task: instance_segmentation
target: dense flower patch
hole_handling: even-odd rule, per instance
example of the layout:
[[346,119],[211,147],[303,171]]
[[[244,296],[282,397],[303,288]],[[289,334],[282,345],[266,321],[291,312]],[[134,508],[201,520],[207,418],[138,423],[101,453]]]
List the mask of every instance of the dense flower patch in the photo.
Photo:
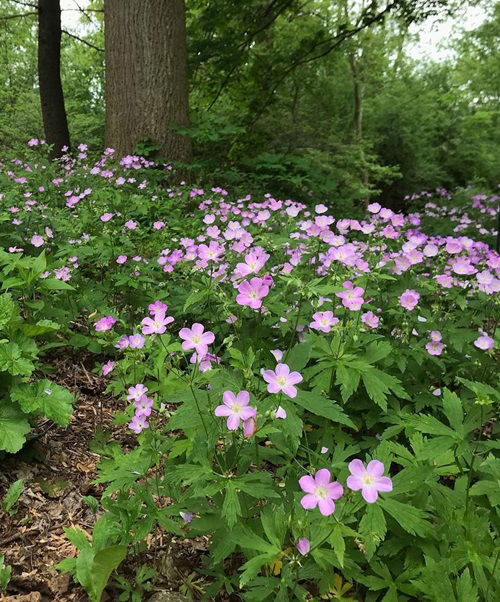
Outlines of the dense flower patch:
[[[369,600],[487,600],[494,593],[498,554],[497,518],[499,465],[492,433],[498,394],[495,337],[498,315],[500,256],[483,240],[457,231],[441,234],[438,223],[449,225],[448,215],[427,231],[423,225],[441,205],[405,215],[372,203],[357,218],[337,217],[324,204],[307,205],[271,197],[232,199],[224,189],[168,188],[163,182],[168,169],[156,169],[142,157],[126,157],[116,164],[109,148],[96,164],[88,164],[84,146],[77,161],[63,161],[63,175],[53,173],[54,167],[16,162],[1,169],[4,288],[14,292],[30,317],[58,322],[61,331],[45,345],[73,345],[96,353],[110,391],[123,398],[123,411],[115,418],[135,439],[131,450],[102,440],[99,481],[107,485],[91,544],[74,528],[67,533],[81,555],[62,563],[97,601],[113,568],[154,530],[161,529],[172,539],[208,536],[211,550],[204,560],[204,594],[209,600],[221,592],[237,592],[245,600],[341,599],[350,590]],[[474,195],[471,202],[489,209],[480,215],[495,220],[494,200]],[[26,293],[22,261],[38,262]],[[13,408],[17,398],[6,395],[0,409]],[[89,577],[98,568],[102,577],[98,584]],[[495,225],[481,223],[479,227],[492,234]],[[43,289],[50,280],[66,286]]]

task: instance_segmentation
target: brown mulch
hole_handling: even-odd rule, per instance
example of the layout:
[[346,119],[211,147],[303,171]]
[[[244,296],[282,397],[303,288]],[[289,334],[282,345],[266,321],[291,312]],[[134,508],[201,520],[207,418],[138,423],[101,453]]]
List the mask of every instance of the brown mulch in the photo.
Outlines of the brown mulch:
[[65,430],[47,420],[41,420],[33,431],[34,439],[20,455],[0,461],[0,500],[11,484],[19,478],[24,481],[24,490],[15,507],[15,514],[7,514],[0,509],[0,554],[13,569],[7,597],[0,594],[0,600],[16,600],[9,596],[20,595],[19,600],[75,602],[89,600],[82,588],[74,583],[68,575],[60,573],[53,568],[63,558],[74,556],[76,551],[66,538],[64,532],[65,527],[78,526],[90,535],[95,518],[83,497],[89,495],[100,498],[101,487],[92,483],[96,476],[96,465],[100,457],[88,450],[97,428],[112,431],[114,438],[127,436],[123,428],[112,430],[113,413],[124,403],[104,393],[106,386],[105,379],[91,372],[96,358],[91,356],[81,359],[60,355],[51,360],[56,371],[49,378],[70,389],[76,396],[74,412],[69,426]]

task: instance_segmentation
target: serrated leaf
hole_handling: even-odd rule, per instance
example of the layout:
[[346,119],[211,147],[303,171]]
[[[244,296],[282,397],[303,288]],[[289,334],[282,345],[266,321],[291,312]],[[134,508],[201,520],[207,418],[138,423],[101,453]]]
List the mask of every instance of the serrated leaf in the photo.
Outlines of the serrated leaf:
[[2,501],[2,506],[6,512],[10,511],[18,500],[23,491],[24,487],[23,480],[20,479],[11,484],[4,497]]
[[231,529],[237,522],[240,515],[241,517],[241,507],[237,493],[235,489],[235,485],[231,482],[229,482],[226,487],[224,500],[221,511],[222,516],[226,519],[227,524]]
[[108,582],[112,572],[117,568],[125,558],[127,553],[127,546],[123,545],[116,545],[104,549],[100,551],[94,556],[92,564],[92,590],[91,599],[95,602],[100,602],[102,593]]
[[355,425],[343,411],[337,403],[323,396],[318,393],[305,391],[298,391],[297,395],[292,401],[314,414],[328,419],[333,422],[345,425],[350,427],[356,429]]
[[303,369],[307,364],[310,358],[312,349],[312,343],[307,342],[305,343],[300,343],[294,346],[289,353],[286,358],[286,362],[292,371],[299,371]]
[[365,546],[367,554],[367,559],[370,560],[375,552],[380,543],[384,540],[387,530],[386,522],[384,514],[381,508],[378,504],[368,504],[365,513],[359,524],[359,530],[363,538],[363,542]]
[[0,371],[4,371],[8,372],[12,375],[24,375],[22,376],[30,375],[34,369],[32,362],[22,356],[21,348],[15,343],[9,341],[8,343],[0,344]]
[[27,413],[38,412],[62,426],[68,426],[72,411],[73,396],[66,388],[46,379],[44,379],[31,384],[19,384],[14,386],[11,391],[11,398],[18,402],[22,410]]
[[462,403],[459,397],[448,389],[444,389],[443,394],[443,410],[451,426],[457,431],[461,430],[464,417]]
[[379,499],[380,505],[391,517],[395,519],[404,530],[413,535],[418,535],[424,537],[429,531],[431,527],[430,523],[425,520],[426,514],[421,510],[411,505],[402,503],[394,499],[389,498]]

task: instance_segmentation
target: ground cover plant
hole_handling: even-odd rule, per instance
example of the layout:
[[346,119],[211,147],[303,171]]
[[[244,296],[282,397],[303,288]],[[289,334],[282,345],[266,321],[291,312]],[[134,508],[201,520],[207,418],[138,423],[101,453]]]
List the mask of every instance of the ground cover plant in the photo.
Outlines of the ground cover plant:
[[499,573],[498,504],[499,465],[495,423],[498,400],[498,303],[500,256],[493,248],[499,197],[472,190],[415,194],[408,214],[398,213],[373,202],[356,207],[356,216],[337,214],[319,201],[309,205],[266,195],[236,198],[222,188],[203,189],[175,182],[171,168],[134,155],[116,159],[110,148],[94,161],[81,144],[77,155],[49,164],[39,152],[44,143],[34,138],[24,159],[5,160],[1,167],[1,326],[0,369],[7,374],[0,402],[0,450],[17,452],[29,436],[29,422],[41,414],[64,425],[70,420],[72,396],[53,382],[43,357],[60,348],[94,355],[95,370],[106,378],[108,392],[121,402],[114,425],[130,435],[123,445],[107,432],[99,432],[91,448],[100,455],[97,482],[103,486],[102,495],[93,501],[96,518],[91,539],[79,527],[67,525],[66,536],[78,551],[58,564],[97,602],[108,584],[119,583],[122,599],[145,599],[155,576],[150,568],[138,568],[135,586],[119,568],[127,556],[132,565],[159,532],[168,550],[181,541],[203,538],[209,546],[190,578],[177,576],[187,599],[254,600],[495,600]]

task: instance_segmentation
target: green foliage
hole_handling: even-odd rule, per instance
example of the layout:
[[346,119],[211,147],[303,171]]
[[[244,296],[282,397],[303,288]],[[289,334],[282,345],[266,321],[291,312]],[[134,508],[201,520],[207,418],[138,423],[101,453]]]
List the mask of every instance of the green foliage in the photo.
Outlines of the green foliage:
[[2,506],[4,511],[8,512],[12,514],[15,513],[14,507],[22,493],[24,489],[24,484],[22,480],[17,480],[10,486],[2,500]]

